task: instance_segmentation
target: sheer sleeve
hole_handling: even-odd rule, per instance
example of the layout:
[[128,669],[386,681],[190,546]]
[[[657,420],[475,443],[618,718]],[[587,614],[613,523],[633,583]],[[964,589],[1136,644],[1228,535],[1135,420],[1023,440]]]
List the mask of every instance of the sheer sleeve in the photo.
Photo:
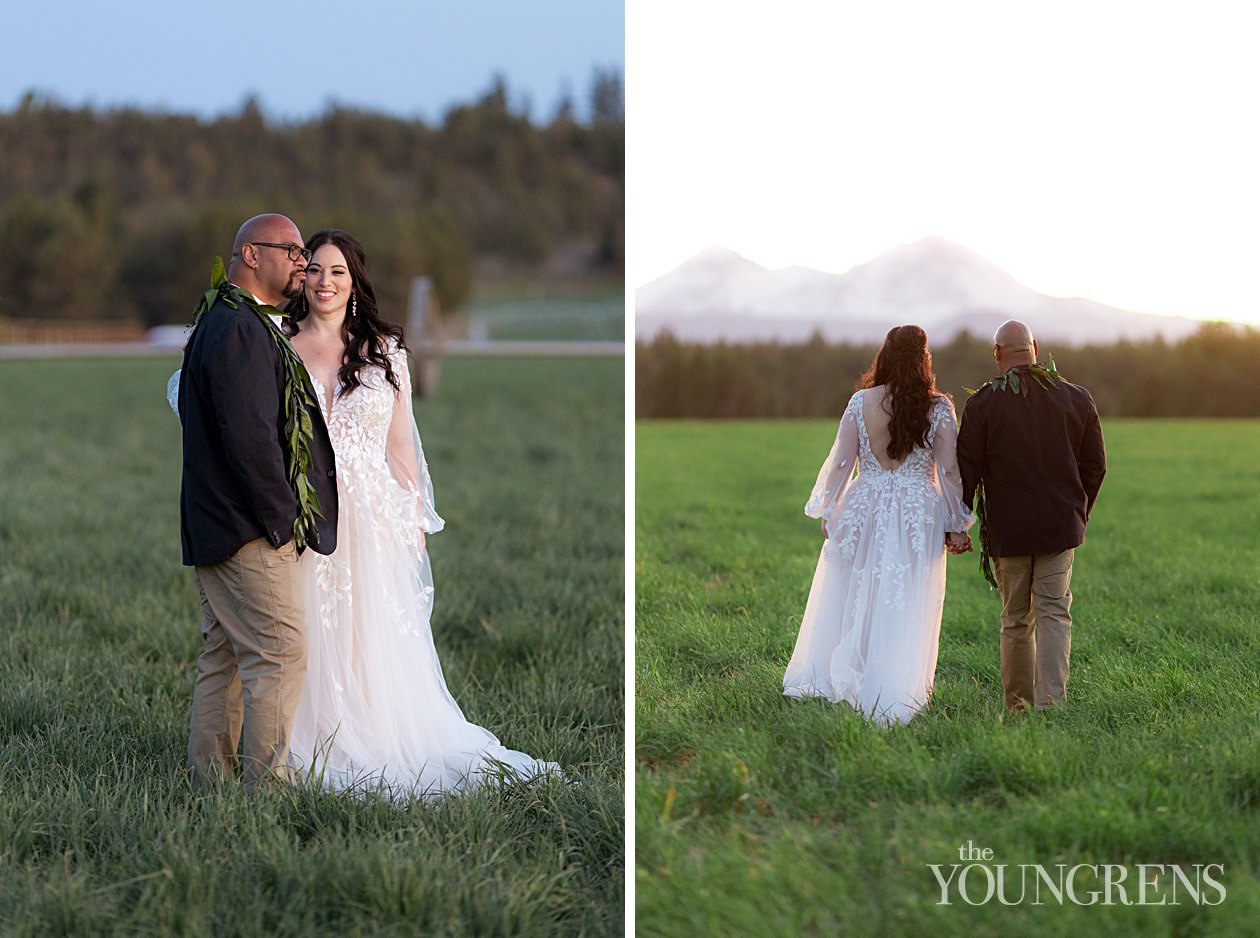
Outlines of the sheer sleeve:
[[958,429],[955,410],[948,398],[942,397],[934,408],[932,422],[932,445],[937,471],[938,482],[943,496],[945,515],[945,531],[950,532],[964,532],[974,524],[976,519],[971,509],[964,504],[962,497],[963,489],[957,456],[957,445]]
[[858,417],[860,406],[860,393],[853,395],[841,419],[835,440],[818,476],[804,511],[806,516],[830,522],[838,520],[842,511],[844,497],[854,476],[857,465],[858,447]]
[[436,512],[433,487],[413,413],[411,382],[406,352],[395,348],[389,354],[392,366],[399,380],[399,390],[396,397],[386,444],[387,463],[394,478],[405,491],[416,493],[420,528],[427,533],[435,533],[444,529],[444,521]]
[[180,380],[182,369],[177,369],[168,380],[166,392],[167,401],[174,413],[179,417],[178,401]]

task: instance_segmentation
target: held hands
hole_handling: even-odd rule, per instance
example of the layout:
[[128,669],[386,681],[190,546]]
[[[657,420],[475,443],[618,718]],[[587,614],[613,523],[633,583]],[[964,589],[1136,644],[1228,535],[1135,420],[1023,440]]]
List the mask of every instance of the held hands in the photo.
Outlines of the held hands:
[[[964,532],[946,532],[945,546],[949,553],[956,555],[972,552],[973,548],[970,536]],[[827,539],[828,535],[825,519],[820,524],[823,537]]]

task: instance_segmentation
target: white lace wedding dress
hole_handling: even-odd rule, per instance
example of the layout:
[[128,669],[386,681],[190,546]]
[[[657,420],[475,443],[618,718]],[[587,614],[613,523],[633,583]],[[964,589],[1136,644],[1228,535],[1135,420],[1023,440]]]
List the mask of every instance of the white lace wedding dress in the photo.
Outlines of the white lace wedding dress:
[[873,451],[868,418],[880,419],[885,445],[887,416],[879,409],[883,388],[855,392],[846,407],[833,445],[806,506],[805,515],[825,520],[828,537],[823,544],[795,648],[784,678],[784,693],[790,697],[823,697],[835,702],[846,701],[876,723],[908,722],[928,701],[934,678],[946,578],[944,540],[947,531],[966,531],[975,518],[961,502],[961,484],[955,453],[957,426],[953,403],[941,395],[931,406],[928,448],[918,447],[892,468]]
[[328,789],[384,786],[395,792],[430,795],[457,790],[497,776],[505,769],[522,778],[559,770],[557,766],[504,747],[492,733],[468,721],[446,687],[430,626],[435,591],[423,534],[440,532],[445,524],[435,510],[432,485],[412,410],[410,377],[405,353],[395,350],[389,356],[402,390],[396,393],[379,367],[369,366],[360,371],[361,387],[332,396],[313,378],[336,457],[338,493],[338,547],[330,557],[307,551],[302,558],[309,646],[307,674],[291,740],[290,762]]
[[[335,453],[339,504],[337,549],[328,557],[308,550],[300,557],[308,638],[308,669],[290,741],[290,763],[304,778],[329,790],[381,791],[395,795],[435,796],[508,775],[523,778],[560,771],[559,766],[504,747],[491,732],[466,720],[446,686],[430,628],[435,592],[424,536],[443,530],[444,522],[435,509],[434,492],[412,409],[410,375],[405,352],[394,350],[388,354],[402,391],[396,393],[380,367],[369,366],[360,371],[361,387],[331,397],[317,379],[312,378]],[[179,373],[168,381],[168,400],[177,411]]]

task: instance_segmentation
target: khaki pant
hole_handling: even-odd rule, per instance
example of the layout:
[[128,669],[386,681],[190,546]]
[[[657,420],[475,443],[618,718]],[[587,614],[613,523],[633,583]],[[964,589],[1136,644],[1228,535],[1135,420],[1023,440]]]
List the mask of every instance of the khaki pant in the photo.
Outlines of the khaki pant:
[[271,775],[290,780],[288,761],[289,740],[306,669],[306,635],[296,549],[292,541],[276,551],[263,537],[245,544],[235,555],[220,564],[196,567],[203,617],[203,647],[199,657],[193,701],[188,757],[194,783],[199,786],[214,777],[232,778],[236,772],[238,743],[242,742],[241,773],[246,788],[252,790],[260,780]]
[[1032,704],[1041,709],[1066,700],[1071,640],[1070,587],[1074,551],[1070,549],[1057,553],[1026,556],[994,558],[996,575],[1002,600],[1000,655],[1005,704],[1013,709]]

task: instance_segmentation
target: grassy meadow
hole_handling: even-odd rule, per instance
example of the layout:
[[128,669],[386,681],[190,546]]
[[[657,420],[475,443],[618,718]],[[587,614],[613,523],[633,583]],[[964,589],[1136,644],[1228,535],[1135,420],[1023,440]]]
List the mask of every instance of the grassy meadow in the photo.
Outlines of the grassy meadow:
[[593,289],[569,296],[547,296],[499,298],[491,297],[477,300],[468,314],[472,324],[469,330],[492,340],[543,341],[547,340],[622,341],[624,337],[624,293],[619,284],[615,288]]
[[416,408],[446,530],[429,541],[438,596],[433,629],[449,687],[469,719],[491,729],[507,745],[560,763],[573,783],[554,780],[427,803],[393,803],[299,790],[246,797],[235,788],[195,797],[183,774],[191,687],[201,638],[193,572],[179,564],[179,425],[163,396],[174,361],[0,362],[0,789],[0,935],[621,935],[624,911],[623,702],[623,364],[619,361],[447,360],[439,395]]
[[[999,600],[979,575],[978,553],[951,559],[933,702],[906,727],[868,726],[849,706],[781,697],[781,678],[794,644],[821,541],[817,522],[802,516],[803,504],[835,433],[833,421],[639,422],[636,447],[636,914],[639,935],[1233,935],[1256,934],[1260,917],[1260,438],[1257,421],[1109,421],[1105,425],[1110,470],[1074,572],[1073,644],[1067,707],[1010,719],[1003,714],[998,662]],[[1227,898],[1220,905],[1172,904],[1169,870],[1143,905],[1058,902],[965,904],[955,887],[946,906],[929,865],[959,863],[959,847],[969,841],[1012,869],[1011,899],[1018,899],[1018,864],[1117,864],[1129,867],[1128,898],[1136,902],[1137,864],[1222,864]],[[1080,897],[1102,884],[1083,876]]]

